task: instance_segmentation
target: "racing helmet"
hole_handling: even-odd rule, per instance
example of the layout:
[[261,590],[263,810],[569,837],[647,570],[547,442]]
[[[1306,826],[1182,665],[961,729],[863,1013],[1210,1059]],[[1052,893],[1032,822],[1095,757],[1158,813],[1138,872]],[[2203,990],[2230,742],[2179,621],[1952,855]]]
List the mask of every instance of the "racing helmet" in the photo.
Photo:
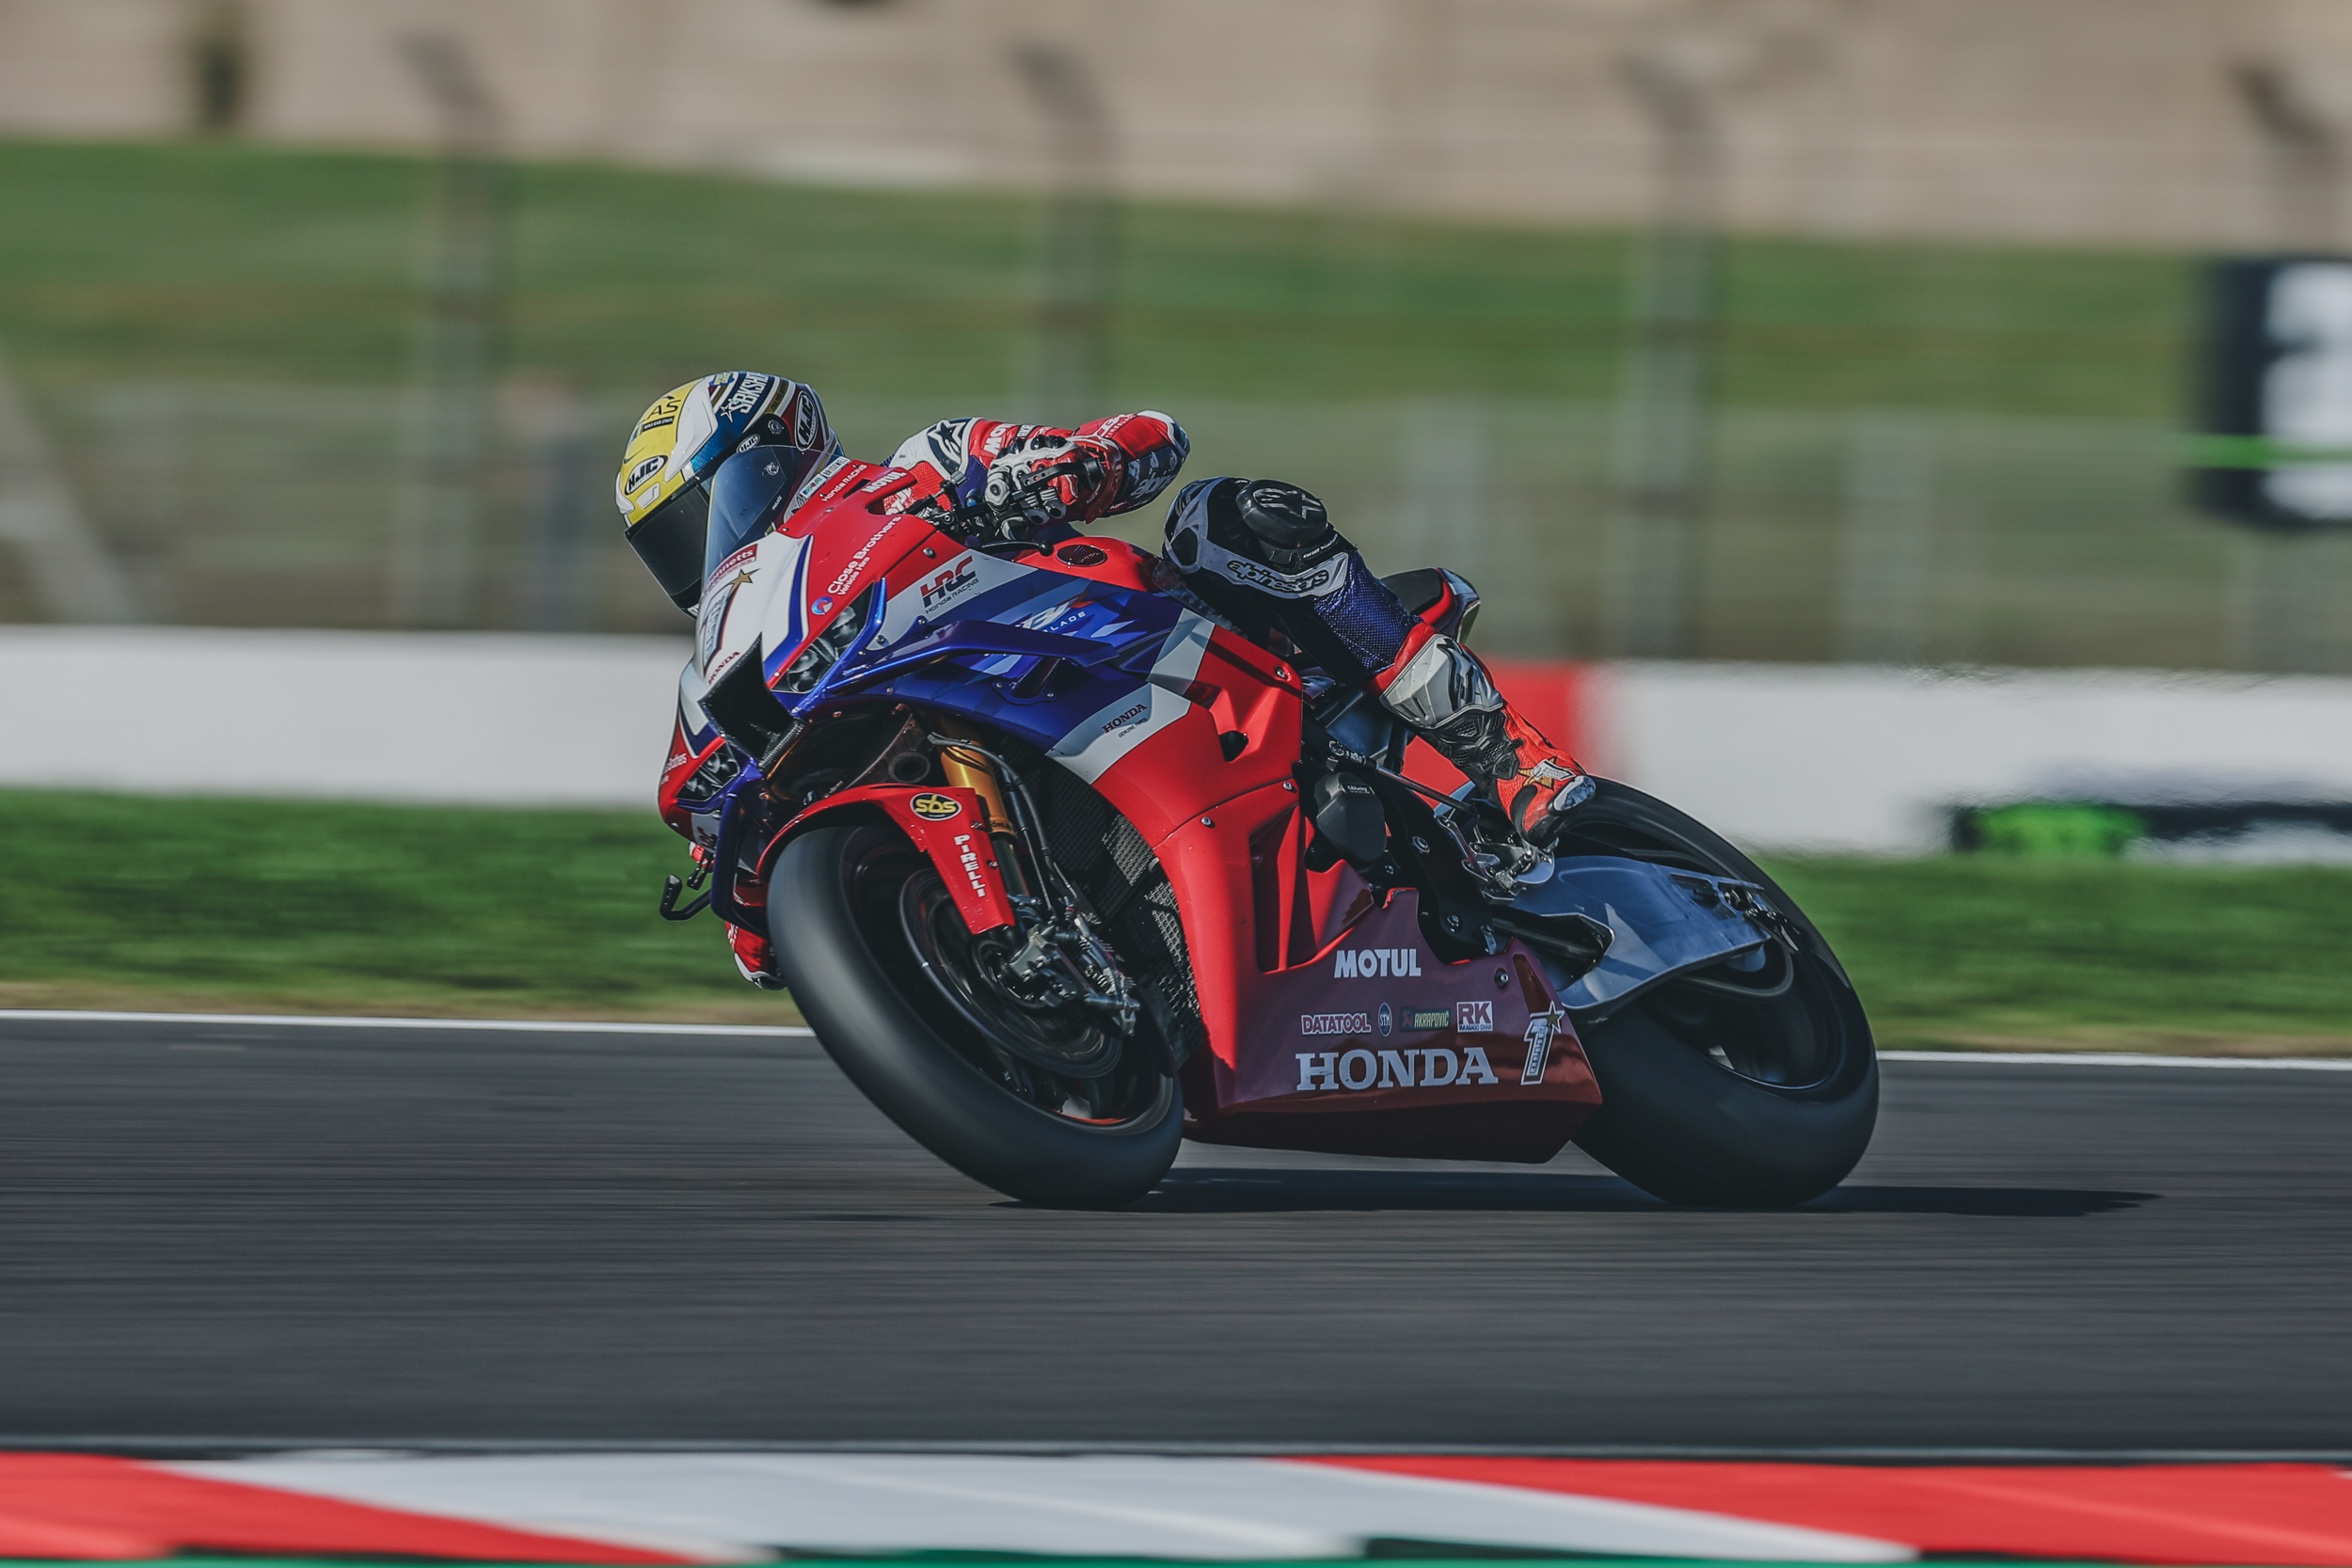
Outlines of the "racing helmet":
[[806,386],[764,372],[732,372],[709,375],[678,387],[655,401],[642,415],[628,440],[615,483],[615,499],[629,544],[673,601],[691,613],[700,599],[705,575],[710,478],[730,454],[755,447],[782,448],[794,495],[842,451],[816,392]]

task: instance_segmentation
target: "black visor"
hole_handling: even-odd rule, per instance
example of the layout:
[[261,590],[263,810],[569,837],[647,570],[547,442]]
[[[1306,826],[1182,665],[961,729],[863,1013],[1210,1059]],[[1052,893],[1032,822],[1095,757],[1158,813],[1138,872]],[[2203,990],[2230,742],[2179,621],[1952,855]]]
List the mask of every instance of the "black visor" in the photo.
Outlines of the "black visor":
[[717,570],[723,561],[769,531],[819,454],[789,446],[764,446],[740,451],[728,458],[710,482],[709,523],[700,568],[705,577]]
[[628,541],[665,592],[680,609],[691,611],[699,602],[705,577],[705,542],[710,507],[709,494],[699,481],[684,487],[626,531]]

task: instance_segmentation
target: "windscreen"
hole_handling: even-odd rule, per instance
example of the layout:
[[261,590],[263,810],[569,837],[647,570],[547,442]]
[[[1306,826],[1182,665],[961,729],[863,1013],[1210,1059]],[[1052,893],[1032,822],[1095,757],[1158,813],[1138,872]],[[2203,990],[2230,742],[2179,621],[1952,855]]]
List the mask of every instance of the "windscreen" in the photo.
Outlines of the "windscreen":
[[738,453],[726,460],[710,483],[710,509],[704,564],[706,578],[735,551],[768,532],[814,460],[815,454],[790,447],[760,447]]

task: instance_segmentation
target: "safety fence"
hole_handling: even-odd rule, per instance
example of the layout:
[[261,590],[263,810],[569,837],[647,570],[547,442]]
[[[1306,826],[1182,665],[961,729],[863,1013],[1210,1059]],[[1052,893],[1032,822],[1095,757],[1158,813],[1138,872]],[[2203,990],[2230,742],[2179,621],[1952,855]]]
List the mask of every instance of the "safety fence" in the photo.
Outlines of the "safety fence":
[[[1630,532],[1617,489],[1620,420],[1603,404],[1456,398],[1309,404],[1190,403],[1172,408],[1195,439],[1187,474],[1285,475],[1316,489],[1381,570],[1446,562],[1486,594],[1478,641],[1507,657],[1601,657],[1626,646],[1613,605],[1666,593],[1681,657],[1766,661],[2352,670],[2352,539],[2260,537],[2223,528],[2191,511],[2182,491],[2178,431],[2160,422],[1893,410],[1722,409],[1708,435],[1706,500],[1660,583],[1657,551]],[[452,494],[448,475],[421,472],[410,396],[397,388],[149,382],[32,388],[0,407],[0,620],[661,632],[679,623],[626,550],[610,500],[611,467],[641,398],[536,386],[505,386],[491,404],[495,437],[478,471],[462,477],[471,518],[419,535],[416,499]],[[843,394],[830,401],[852,452],[878,459],[929,420],[980,410]],[[1156,508],[1110,528],[1140,543],[1157,535]]]

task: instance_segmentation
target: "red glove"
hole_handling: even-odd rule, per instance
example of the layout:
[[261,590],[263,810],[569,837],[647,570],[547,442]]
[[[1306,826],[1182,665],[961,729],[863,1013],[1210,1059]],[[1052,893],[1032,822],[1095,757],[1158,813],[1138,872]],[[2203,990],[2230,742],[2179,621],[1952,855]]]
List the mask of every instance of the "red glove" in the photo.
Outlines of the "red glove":
[[1060,522],[1090,522],[1104,515],[1118,496],[1125,456],[1113,446],[1092,439],[1055,436],[1034,437],[1025,447],[1000,455],[988,467],[983,501],[1001,526],[1039,527]]

